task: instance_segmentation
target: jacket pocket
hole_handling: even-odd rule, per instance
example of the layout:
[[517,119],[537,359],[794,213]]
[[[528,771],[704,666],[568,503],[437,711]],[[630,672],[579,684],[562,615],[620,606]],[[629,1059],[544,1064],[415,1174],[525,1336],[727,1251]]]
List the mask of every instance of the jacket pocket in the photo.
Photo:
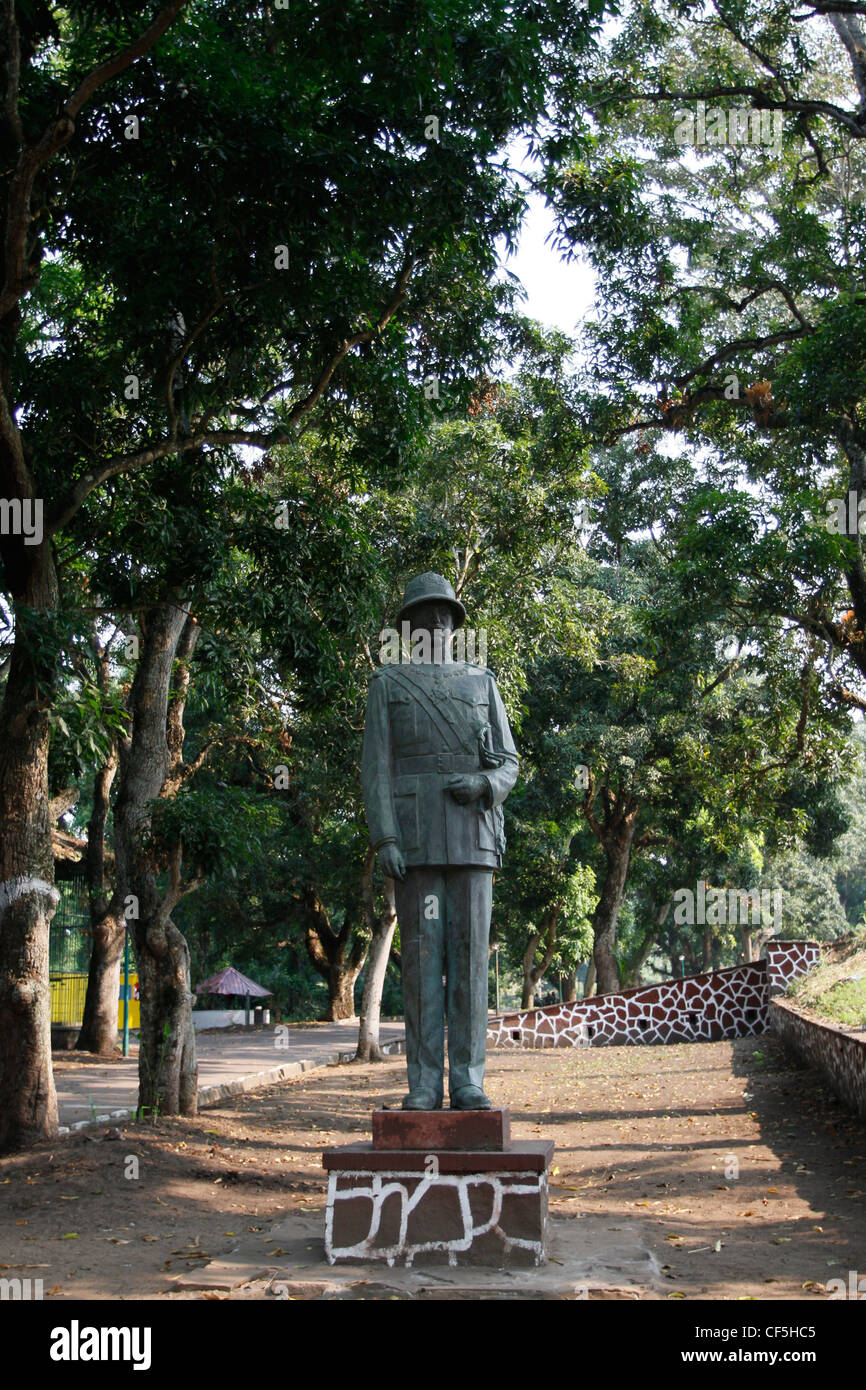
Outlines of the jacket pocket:
[[418,779],[414,777],[403,776],[397,779],[394,792],[394,806],[401,846],[404,852],[421,849],[421,840],[419,814]]
[[482,850],[494,852],[498,850],[496,830],[496,819],[494,810],[480,810],[478,814],[478,824],[477,847]]
[[394,743],[398,746],[414,743],[417,738],[417,701],[408,693],[398,688],[389,692],[389,716]]
[[453,695],[463,723],[474,734],[479,734],[488,725],[489,717],[489,704],[485,695],[476,691],[455,689]]

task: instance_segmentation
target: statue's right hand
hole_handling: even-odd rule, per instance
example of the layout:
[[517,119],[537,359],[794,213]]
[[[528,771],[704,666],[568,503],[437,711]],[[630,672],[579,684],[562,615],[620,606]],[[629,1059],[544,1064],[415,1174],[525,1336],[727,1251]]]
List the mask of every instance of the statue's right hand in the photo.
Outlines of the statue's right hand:
[[385,875],[403,881],[406,871],[406,865],[402,852],[396,843],[387,843],[380,849],[378,857],[380,866]]

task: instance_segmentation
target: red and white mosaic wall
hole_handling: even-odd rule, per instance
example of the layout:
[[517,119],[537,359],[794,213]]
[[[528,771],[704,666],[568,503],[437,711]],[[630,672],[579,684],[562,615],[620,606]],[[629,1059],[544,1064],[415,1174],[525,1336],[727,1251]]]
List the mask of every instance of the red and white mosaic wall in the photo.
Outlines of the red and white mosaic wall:
[[768,993],[770,997],[783,993],[791,979],[806,972],[819,962],[821,949],[817,942],[805,941],[779,941],[768,943],[766,947],[766,957],[768,981]]
[[687,1041],[710,1041],[762,1033],[769,1027],[769,999],[783,990],[789,980],[811,968],[820,958],[820,946],[813,941],[768,942],[765,959],[723,970],[673,979],[616,993],[499,1016],[490,1021],[487,1046],[504,1048],[597,1046],[619,1044],[653,1044]]

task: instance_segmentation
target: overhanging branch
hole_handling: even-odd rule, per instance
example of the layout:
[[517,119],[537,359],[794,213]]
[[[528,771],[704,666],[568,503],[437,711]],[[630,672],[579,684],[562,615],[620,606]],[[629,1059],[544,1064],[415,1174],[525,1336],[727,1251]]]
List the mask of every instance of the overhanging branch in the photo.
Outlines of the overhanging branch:
[[321,369],[311,389],[292,406],[287,416],[287,425],[271,431],[233,429],[193,431],[189,437],[180,440],[170,436],[145,448],[107,460],[81,476],[47,519],[46,536],[53,536],[69,522],[92,491],[110,478],[122,473],[133,472],[169,454],[181,454],[206,446],[217,447],[241,444],[268,450],[292,440],[291,427],[310,411],[322,396],[338,366],[352,349],[379,336],[403,304],[408,292],[408,281],[417,261],[407,254],[388,301],[378,319],[368,328],[340,341]]
[[[37,141],[21,149],[7,198],[4,256],[4,282],[0,298],[0,319],[5,317],[25,293],[35,285],[38,277],[38,266],[26,266],[27,240],[31,222],[30,208],[33,185],[37,172],[44,163],[68,143],[75,131],[75,117],[96,90],[150,51],[178,15],[188,0],[171,0],[134,42],[91,70],[62,104]],[[13,129],[21,130],[18,108],[18,65],[20,58],[16,56],[7,75],[6,116]],[[15,55],[20,52],[15,31]],[[14,7],[7,5],[7,26],[10,10]],[[7,39],[13,37],[7,27]]]

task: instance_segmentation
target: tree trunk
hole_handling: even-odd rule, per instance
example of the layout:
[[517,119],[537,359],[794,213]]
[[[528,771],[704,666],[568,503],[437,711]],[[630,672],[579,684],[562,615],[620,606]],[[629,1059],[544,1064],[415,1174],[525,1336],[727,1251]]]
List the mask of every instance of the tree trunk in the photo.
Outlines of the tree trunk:
[[574,1002],[577,998],[577,972],[576,969],[565,976],[561,977],[561,984],[562,1002],[567,1003]]
[[593,921],[594,939],[594,954],[599,994],[616,992],[621,988],[619,968],[614,948],[618,918],[628,872],[631,850],[639,813],[636,808],[619,814],[604,837],[603,844],[606,863],[606,870],[600,898],[595,910]]
[[[160,868],[145,843],[151,820],[150,804],[163,793],[180,753],[169,748],[169,724],[176,733],[178,700],[185,698],[187,675],[184,663],[189,661],[197,629],[180,602],[152,609],[143,628],[143,643],[130,697],[132,733],[120,752],[120,785],[115,812],[116,892],[131,920],[139,980],[141,1015],[139,1054],[139,1110],[148,1113],[195,1115],[197,1108],[197,1070],[189,972],[189,953],[186,941],[171,919],[171,910],[182,897],[180,849],[176,847],[169,866],[169,884],[164,894],[159,886]],[[169,701],[176,652],[181,666],[180,687],[176,678],[171,711]]]
[[57,1134],[57,1104],[51,1064],[49,929],[59,898],[54,882],[47,766],[50,733],[48,715],[54,688],[53,639],[45,624],[58,602],[57,582],[50,542],[32,548],[17,545],[18,537],[3,537],[5,585],[15,598],[15,636],[0,716],[0,1153],[6,1153]]
[[386,1059],[380,1045],[380,1026],[382,994],[396,922],[396,916],[389,926],[383,917],[383,929],[377,930],[372,939],[367,959],[367,972],[361,1007],[359,1034],[355,1061],[381,1061]]
[[673,896],[669,894],[656,915],[655,924],[649,927],[639,946],[634,953],[628,960],[623,973],[624,989],[639,986],[641,982],[642,970],[651,952],[658,941],[661,931],[673,903]]
[[532,964],[539,939],[539,933],[532,933],[523,956],[523,974],[521,996],[521,1009],[527,1010],[533,1008],[535,1000],[536,979],[533,974]]
[[583,998],[590,998],[595,992],[597,979],[596,968],[594,958],[591,958],[588,964],[587,972],[584,983]]
[[138,961],[141,1014],[139,1050],[139,1109],[142,1113],[195,1115],[197,1111],[197,1064],[195,1038],[191,1010],[193,998],[190,988],[190,958],[186,939],[167,917],[162,923],[156,922],[149,931],[136,923],[136,939],[145,942]]
[[744,962],[749,963],[753,961],[754,957],[752,939],[752,929],[750,924],[740,924],[740,930]]
[[[43,247],[32,220],[42,194],[40,168],[66,145],[75,131],[75,120],[57,109],[24,136],[17,99],[21,70],[33,60],[12,5],[6,7],[4,41],[6,80],[4,159],[10,179],[5,195],[3,238],[5,250],[4,311],[0,326],[0,498],[45,509],[46,530],[38,539],[14,534],[0,536],[0,585],[11,597],[15,615],[15,638],[0,716],[0,1153],[57,1135],[57,1105],[51,1065],[49,958],[49,927],[57,905],[50,828],[47,765],[50,732],[48,715],[54,692],[58,638],[49,625],[60,598],[51,533],[50,499],[37,495],[38,484],[17,423],[12,377],[22,367],[14,347],[25,318],[19,305],[38,282]],[[181,8],[172,2],[127,51],[120,50],[92,70],[90,95],[105,80],[148,52]],[[90,99],[82,87],[78,106]],[[45,484],[50,470],[39,469]]]
[[[385,903],[382,912],[374,917],[371,941],[367,958],[367,972],[361,1007],[358,1043],[354,1060],[358,1062],[381,1061],[386,1060],[380,1045],[380,1022],[382,994],[389,956],[397,920],[393,879],[386,877],[384,892]],[[371,845],[367,855],[364,872],[364,898],[368,913],[374,913],[372,882],[375,853]]]
[[324,1021],[339,1021],[354,1017],[354,986],[367,954],[367,944],[359,934],[353,932],[354,921],[347,907],[340,932],[336,932],[331,925],[330,917],[315,885],[307,885],[301,896],[307,920],[305,938],[308,956],[314,967],[325,980],[328,988],[328,1004]]
[[642,981],[642,970],[656,942],[657,928],[650,927],[645,938],[633,956],[628,959],[623,971],[623,988],[631,988],[639,986]]
[[78,1049],[99,1054],[112,1054],[117,1042],[119,985],[126,926],[121,902],[115,898],[109,905],[105,889],[104,841],[111,786],[117,769],[117,754],[115,750],[104,766],[99,769],[94,779],[93,808],[88,827],[87,871],[91,922],[92,945],[82,1026],[76,1045]]
[[329,1000],[326,1021],[340,1021],[355,1018],[354,987],[361,967],[349,968],[342,962],[336,962],[329,972],[328,981]]
[[[555,951],[557,926],[562,907],[562,903],[551,905],[543,915],[541,929],[530,936],[523,958],[523,975],[521,1009],[533,1009],[535,1002],[535,995],[538,985],[549,967]],[[534,964],[537,946],[543,936],[545,940],[545,947],[542,959],[538,964]]]
[[76,1045],[78,1050],[111,1055],[116,1047],[118,1031],[118,1007],[121,969],[125,938],[126,923],[122,915],[109,911],[92,929],[92,944],[82,1025]]

